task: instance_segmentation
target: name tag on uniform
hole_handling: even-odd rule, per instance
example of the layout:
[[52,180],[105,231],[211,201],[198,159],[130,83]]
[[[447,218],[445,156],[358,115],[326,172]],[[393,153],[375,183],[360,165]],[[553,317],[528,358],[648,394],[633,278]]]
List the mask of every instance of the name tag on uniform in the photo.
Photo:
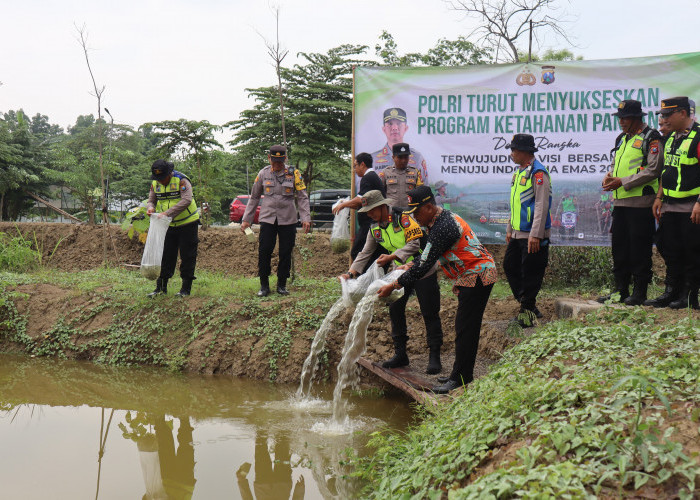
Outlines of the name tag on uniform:
[[395,178],[388,178],[386,181],[387,184],[395,184],[399,181]]
[[521,177],[519,184],[522,186],[525,186],[527,183],[528,178],[526,177]]
[[285,193],[290,193],[292,192],[292,188],[290,187],[286,187],[285,189]]

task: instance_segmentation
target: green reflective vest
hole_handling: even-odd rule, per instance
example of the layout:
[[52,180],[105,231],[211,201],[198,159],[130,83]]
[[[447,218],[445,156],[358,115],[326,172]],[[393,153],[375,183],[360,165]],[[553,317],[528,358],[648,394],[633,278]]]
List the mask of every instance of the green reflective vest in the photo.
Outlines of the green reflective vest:
[[664,196],[672,198],[685,198],[694,197],[700,194],[700,167],[697,156],[700,139],[698,123],[694,123],[688,135],[677,144],[675,132],[670,136],[665,145],[664,154],[664,169],[661,177]]
[[[152,187],[157,199],[155,210],[160,213],[166,211],[177,204],[181,198],[181,188],[180,183],[181,179],[185,179],[190,180],[183,174],[174,170],[170,182],[166,186],[155,180],[152,181]],[[196,203],[193,197],[189,206],[179,214],[171,221],[170,226],[175,227],[191,223],[199,220],[199,214]]]
[[[660,139],[660,135],[656,130],[646,127],[640,133],[630,137],[623,133],[618,138],[614,152],[614,162],[613,177],[627,177],[638,173],[647,166],[647,157],[650,141]],[[655,194],[658,190],[658,178],[644,185],[635,187],[629,191],[621,187],[614,191],[614,199],[628,198],[651,194]]]
[[[418,231],[421,235],[420,227],[414,220],[407,215],[401,215],[401,221],[397,220],[395,216],[390,215],[387,227],[383,228],[377,223],[370,225],[370,233],[377,243],[387,250],[391,255],[397,250],[405,246],[407,242],[406,237],[406,231],[411,232],[411,241],[416,236],[415,232]],[[396,259],[394,262],[398,265],[404,264]],[[409,262],[413,260],[413,255],[405,261]]]
[[[533,160],[532,165],[523,169],[517,168],[513,175],[511,187],[511,197],[510,201],[511,215],[510,221],[512,229],[516,231],[531,231],[535,205],[535,196],[533,183],[533,179],[538,172],[549,177],[549,173],[546,168],[537,160]],[[551,217],[549,211],[551,207],[551,185],[550,183],[549,202],[547,209],[547,217],[545,225],[545,229],[551,228]]]

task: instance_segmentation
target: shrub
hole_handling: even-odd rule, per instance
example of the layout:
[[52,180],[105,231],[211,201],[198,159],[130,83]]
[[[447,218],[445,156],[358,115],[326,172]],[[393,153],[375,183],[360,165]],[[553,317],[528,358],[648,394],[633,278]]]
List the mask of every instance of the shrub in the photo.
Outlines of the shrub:
[[610,247],[585,247],[557,246],[550,249],[548,272],[545,279],[547,285],[586,287],[603,289],[611,287],[613,282],[612,271],[612,256]]
[[25,239],[20,235],[13,238],[3,232],[0,232],[0,270],[6,270],[16,272],[24,272],[38,268],[41,260],[39,253],[34,249],[32,249],[31,241]]

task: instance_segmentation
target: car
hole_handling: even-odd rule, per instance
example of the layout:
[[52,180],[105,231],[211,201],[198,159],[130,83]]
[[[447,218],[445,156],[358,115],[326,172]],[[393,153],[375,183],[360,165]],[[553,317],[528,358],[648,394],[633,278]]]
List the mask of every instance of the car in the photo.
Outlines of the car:
[[332,207],[338,199],[350,197],[350,189],[322,189],[311,192],[309,196],[311,216],[315,227],[333,223],[334,217],[332,211]]
[[[238,195],[233,201],[230,206],[230,211],[229,218],[231,222],[241,223],[244,213],[250,197],[249,195]],[[257,224],[259,221],[259,215],[261,206],[263,202],[264,196],[261,195],[260,202],[256,208],[254,219],[253,223]]]

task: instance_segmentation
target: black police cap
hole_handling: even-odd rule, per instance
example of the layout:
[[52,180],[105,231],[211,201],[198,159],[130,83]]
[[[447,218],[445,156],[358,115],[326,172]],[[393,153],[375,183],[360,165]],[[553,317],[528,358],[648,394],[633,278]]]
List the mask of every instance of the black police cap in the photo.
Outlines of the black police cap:
[[411,154],[410,151],[410,147],[408,143],[397,143],[393,145],[392,150],[392,155],[395,156],[408,156]]
[[678,97],[674,97],[662,100],[661,105],[661,109],[655,114],[669,115],[679,110],[685,109],[690,115],[691,101],[687,96],[682,96]]
[[151,167],[152,176],[151,177],[152,180],[162,180],[166,179],[170,175],[171,175],[174,169],[174,164],[161,159],[154,161]]
[[286,149],[284,146],[280,145],[272,145],[269,150],[269,154],[272,159],[280,159],[284,160],[286,157]]
[[407,192],[409,209],[404,213],[413,213],[421,206],[431,202],[435,205],[435,198],[431,188],[425,185],[421,185]]

